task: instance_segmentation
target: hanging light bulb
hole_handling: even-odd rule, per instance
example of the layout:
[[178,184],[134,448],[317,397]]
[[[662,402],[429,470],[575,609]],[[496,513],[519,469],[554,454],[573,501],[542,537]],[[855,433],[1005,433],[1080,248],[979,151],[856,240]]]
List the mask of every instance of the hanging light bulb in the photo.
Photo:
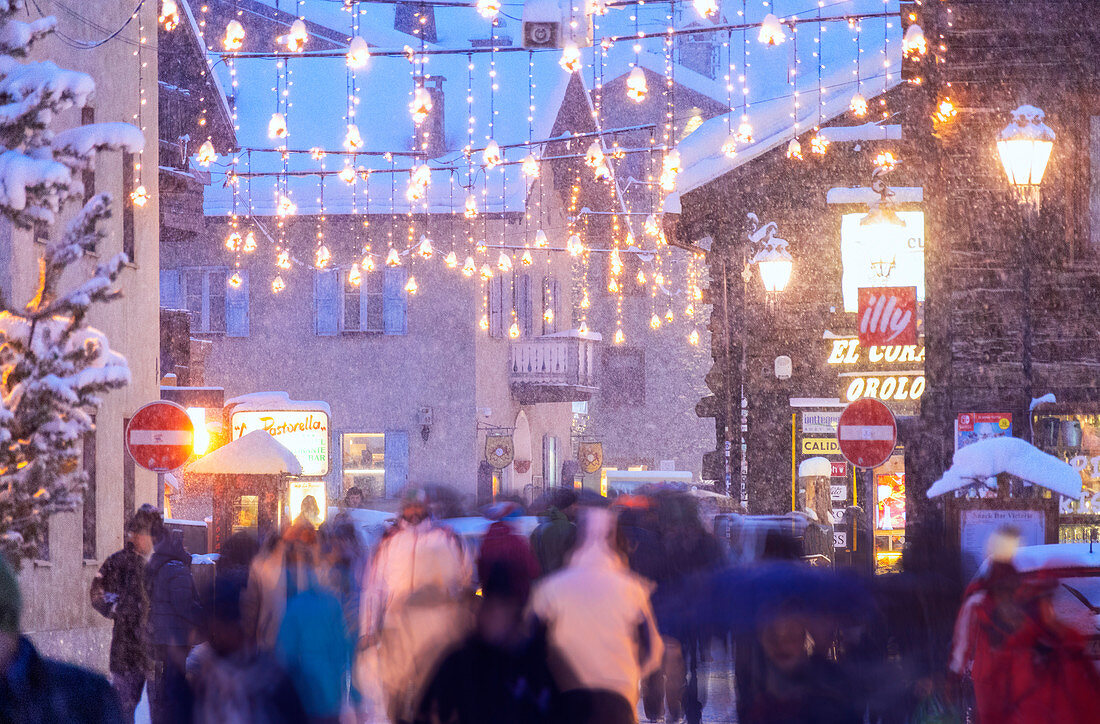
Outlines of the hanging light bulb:
[[421,164],[411,173],[407,189],[406,195],[409,201],[418,201],[422,199],[426,196],[431,177],[431,171],[427,164]]
[[521,257],[521,263],[525,266],[530,266],[533,262],[533,258],[530,250],[526,248]]
[[659,229],[659,224],[656,216],[654,213],[650,213],[646,218],[643,224],[643,228],[646,234],[653,236],[657,236]]
[[346,56],[346,62],[348,67],[352,69],[360,69],[366,66],[370,59],[370,53],[368,44],[362,37],[354,36],[351,41]]
[[583,249],[583,245],[579,235],[573,233],[567,241],[567,251],[571,256],[575,257],[582,253]]
[[395,248],[391,247],[389,250],[385,261],[386,265],[393,267],[400,266],[401,264],[400,256]]
[[141,208],[145,206],[149,199],[149,194],[145,186],[143,184],[137,186],[130,194],[130,200],[136,207]]
[[828,149],[830,142],[828,138],[818,133],[813,136],[810,142],[811,152],[818,155],[825,155]]
[[427,118],[433,107],[433,101],[430,94],[426,88],[422,86],[417,86],[415,90],[413,99],[409,105],[411,116],[417,126],[421,125]]
[[489,323],[488,316],[483,314],[479,322],[479,326],[481,330],[486,331],[489,329]]
[[493,273],[491,267],[487,264],[483,264],[480,270],[480,274],[483,279],[488,280],[492,279]]
[[697,301],[702,301],[702,289],[696,285],[692,287],[692,298]]
[[327,246],[322,243],[315,251],[315,268],[322,269],[326,268],[331,260],[331,253]]
[[464,217],[471,220],[477,217],[478,213],[477,201],[475,195],[471,192],[466,195],[464,213]]
[[666,322],[672,322],[674,319],[674,315],[670,307],[666,310],[665,319]]
[[287,196],[285,194],[281,194],[277,202],[276,213],[278,217],[285,217],[294,215],[297,210],[296,204]]
[[583,309],[588,309],[590,306],[590,302],[588,293],[586,288],[583,292],[581,301],[579,306]]
[[158,20],[163,26],[166,31],[171,31],[179,25],[180,16],[178,6],[175,0],[162,0]]
[[765,17],[762,23],[758,37],[759,42],[765,44],[774,46],[780,44],[785,41],[786,37],[783,26],[775,14],[769,13]]
[[563,49],[559,62],[560,67],[567,72],[571,73],[575,73],[579,71],[581,67],[581,56],[580,51],[575,43],[569,42]]
[[483,253],[487,251],[487,246],[484,240],[480,240],[476,245],[475,250],[478,253]]
[[661,325],[661,320],[659,316],[654,312],[651,317],[650,322],[650,327],[655,330],[659,329]]
[[611,277],[609,281],[608,287],[608,291],[612,293],[617,293],[619,290],[619,286],[616,277]]
[[197,154],[197,160],[200,165],[204,167],[208,167],[217,160],[217,153],[211,140],[207,139],[201,145]]
[[646,277],[643,270],[639,269],[639,270],[636,276],[637,283],[640,285],[644,285],[646,282]]
[[490,169],[500,164],[502,160],[501,153],[499,146],[495,140],[490,140],[483,153],[483,161],[486,167]]
[[534,244],[536,248],[546,248],[549,244],[547,236],[544,230],[540,229],[536,232]]
[[472,277],[473,274],[477,272],[476,265],[472,256],[467,256],[464,263],[462,270],[463,275],[467,277]]
[[587,0],[586,5],[586,13],[590,15],[605,15],[608,13],[609,9],[605,0]]
[[660,185],[661,189],[667,192],[671,192],[675,190],[677,176],[680,171],[680,155],[678,151],[674,149],[667,152],[662,160],[662,171],[660,179]]
[[948,97],[944,97],[937,105],[937,109],[933,115],[934,120],[940,124],[946,124],[955,118],[958,112],[953,102]]
[[897,158],[892,152],[887,150],[879,153],[873,160],[874,165],[887,171],[891,171],[896,167],[899,162]]
[[281,276],[277,274],[277,275],[273,280],[271,286],[273,293],[278,293],[284,290],[286,286],[284,281]]
[[508,331],[509,336],[511,339],[515,339],[519,337],[521,333],[517,322],[513,321]]
[[501,271],[506,272],[513,268],[513,264],[509,255],[502,251],[498,257],[497,266]]
[[621,271],[623,267],[618,249],[617,248],[612,250],[610,257],[610,261],[611,271],[613,275],[618,275]]
[[476,7],[479,13],[483,18],[492,19],[497,16],[501,8],[500,0],[477,0]]
[[614,344],[618,345],[623,343],[625,340],[625,336],[621,328],[618,328],[615,333],[613,340]]
[[665,282],[665,279],[662,273],[658,272],[654,277],[654,281],[655,285],[659,286],[663,286]]
[[554,319],[554,313],[551,308],[547,308],[544,310],[543,319],[548,323],[552,323]]
[[647,96],[648,88],[645,74],[640,66],[635,66],[628,76],[626,83],[627,87],[626,96],[637,103],[643,102]]
[[257,241],[253,231],[249,230],[244,239],[243,251],[247,253],[253,252],[257,247]]
[[287,136],[287,130],[286,119],[282,113],[276,112],[270,117],[268,128],[268,134],[271,139],[283,138]]
[[716,0],[693,0],[693,4],[694,8],[699,15],[704,18],[708,18],[718,12],[719,8]]
[[300,19],[296,19],[291,25],[289,32],[284,38],[285,44],[289,51],[294,52],[302,52],[308,38],[308,32],[304,21]]
[[362,270],[367,273],[373,272],[375,265],[373,257],[369,253],[364,255],[361,264]]
[[347,281],[354,286],[360,286],[362,281],[362,275],[358,264],[354,262],[348,272]]
[[912,60],[916,60],[923,56],[927,53],[927,43],[924,32],[920,25],[913,23],[907,29],[903,37],[902,45],[903,53],[906,59]]
[[608,181],[611,177],[611,171],[607,164],[602,161],[594,168],[594,179],[598,182],[603,182]]
[[585,157],[585,164],[594,169],[605,162],[605,157],[601,145],[598,140],[592,142],[587,149]]
[[802,160],[803,158],[801,145],[797,138],[793,138],[788,145],[786,155],[788,159]]
[[747,119],[743,119],[739,125],[737,134],[739,142],[742,144],[751,144],[753,141],[753,128]]
[[234,231],[227,236],[225,240],[225,246],[229,251],[234,252],[238,251],[242,244],[242,237],[238,232]]
[[694,316],[695,312],[694,304],[689,303],[685,310],[685,315],[690,316],[688,317]]
[[245,32],[242,24],[238,21],[234,19],[227,24],[223,41],[224,48],[228,51],[236,51],[242,48],[245,37]]
[[411,294],[415,294],[418,290],[418,286],[414,276],[410,275],[406,284],[404,288],[407,293]]
[[424,235],[423,234],[420,238],[419,244],[416,252],[424,259],[429,259],[433,256],[434,252],[433,244],[431,239]]
[[532,178],[538,178],[540,170],[539,167],[539,162],[533,154],[528,154],[525,158],[522,164],[522,171],[525,176]]
[[857,91],[852,97],[849,104],[849,110],[857,117],[862,118],[866,116],[868,112],[868,103],[864,96]]
[[731,132],[727,137],[722,146],[721,149],[722,154],[731,159],[736,156],[739,137],[737,133]]
[[353,123],[347,125],[346,136],[345,134],[344,145],[345,150],[352,152],[357,151],[363,147],[364,142],[357,125]]
[[580,334],[584,335],[588,334],[588,328],[586,322],[582,320],[578,330]]
[[699,344],[699,339],[700,339],[698,330],[694,329],[689,335],[688,340],[691,345],[696,346]]
[[287,270],[291,268],[291,263],[289,255],[289,251],[284,250],[277,252],[276,266],[281,269]]
[[457,267],[457,257],[454,251],[452,250],[445,256],[444,261],[447,267],[452,269]]
[[356,176],[355,170],[353,166],[349,164],[346,164],[339,173],[338,176],[341,180],[350,185],[354,183]]

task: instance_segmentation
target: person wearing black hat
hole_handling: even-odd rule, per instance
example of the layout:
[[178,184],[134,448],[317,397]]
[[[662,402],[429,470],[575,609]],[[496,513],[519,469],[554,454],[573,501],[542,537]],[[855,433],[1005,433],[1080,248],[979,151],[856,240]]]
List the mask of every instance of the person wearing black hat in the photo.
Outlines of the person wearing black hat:
[[21,724],[46,724],[54,722],[66,722],[80,724],[121,724],[123,718],[117,695],[105,678],[90,671],[41,656],[28,638],[20,634],[21,598],[16,577],[5,561],[0,557],[0,722],[17,722]]
[[112,684],[118,694],[126,721],[133,722],[135,710],[145,683],[148,664],[144,645],[143,630],[148,609],[144,580],[144,570],[148,556],[152,553],[151,531],[154,519],[148,510],[138,510],[126,525],[126,542],[124,548],[111,555],[100,568],[90,587],[91,604],[96,611],[113,621],[113,626],[109,660]]

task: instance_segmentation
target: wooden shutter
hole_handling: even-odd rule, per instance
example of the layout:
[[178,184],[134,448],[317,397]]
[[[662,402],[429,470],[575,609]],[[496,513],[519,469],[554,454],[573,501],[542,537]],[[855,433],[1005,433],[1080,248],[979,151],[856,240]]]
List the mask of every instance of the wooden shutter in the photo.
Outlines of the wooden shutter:
[[316,270],[314,276],[314,297],[315,333],[320,336],[335,336],[339,330],[339,318],[341,310],[341,294],[338,275],[335,269]]
[[160,270],[160,307],[168,309],[185,309],[182,290],[181,277],[181,271],[173,269]]
[[384,440],[384,477],[385,495],[390,498],[395,497],[406,487],[408,478],[409,458],[409,433],[404,430],[386,430]]
[[385,334],[392,335],[402,335],[407,333],[407,294],[404,288],[407,280],[407,271],[405,267],[387,267],[385,270],[383,296],[383,309]]
[[521,337],[531,337],[533,333],[531,278],[529,274],[522,274],[516,279],[515,306]]
[[241,278],[241,283],[238,287],[228,286],[226,292],[226,334],[230,337],[249,337],[249,275],[247,269],[242,269],[237,271]]

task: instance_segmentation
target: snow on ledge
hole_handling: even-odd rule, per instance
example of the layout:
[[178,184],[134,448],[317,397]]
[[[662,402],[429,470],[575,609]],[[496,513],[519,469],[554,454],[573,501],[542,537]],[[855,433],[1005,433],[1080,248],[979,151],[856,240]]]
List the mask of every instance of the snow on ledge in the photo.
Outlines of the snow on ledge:
[[233,407],[233,412],[256,411],[322,411],[331,417],[331,410],[327,402],[321,401],[305,401],[291,400],[288,393],[283,391],[265,391],[241,395],[225,401],[224,407]]
[[870,122],[862,125],[846,126],[830,126],[821,128],[818,134],[833,142],[850,142],[888,140],[902,140],[902,125],[880,125]]
[[220,448],[210,452],[189,465],[187,471],[194,474],[276,475],[285,473],[293,476],[302,475],[302,466],[293,453],[264,430],[254,430]]
[[[828,204],[868,204],[877,203],[882,199],[878,193],[867,187],[835,187],[828,190],[826,200]],[[895,203],[923,203],[923,187],[889,187],[895,194],[890,200]]]
[[1021,438],[1004,437],[981,440],[956,451],[950,468],[927,490],[927,496],[931,498],[979,484],[990,478],[1002,473],[1007,473],[1073,499],[1080,499],[1082,495],[1082,482],[1080,474],[1067,463],[1040,450]]

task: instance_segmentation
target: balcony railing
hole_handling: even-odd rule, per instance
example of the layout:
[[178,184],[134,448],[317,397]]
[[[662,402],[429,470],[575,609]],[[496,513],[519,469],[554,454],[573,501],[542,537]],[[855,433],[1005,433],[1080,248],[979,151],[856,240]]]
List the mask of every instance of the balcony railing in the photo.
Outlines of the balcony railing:
[[588,400],[598,388],[596,355],[599,336],[590,333],[584,334],[574,330],[568,332],[511,342],[510,381],[513,394],[521,404]]

